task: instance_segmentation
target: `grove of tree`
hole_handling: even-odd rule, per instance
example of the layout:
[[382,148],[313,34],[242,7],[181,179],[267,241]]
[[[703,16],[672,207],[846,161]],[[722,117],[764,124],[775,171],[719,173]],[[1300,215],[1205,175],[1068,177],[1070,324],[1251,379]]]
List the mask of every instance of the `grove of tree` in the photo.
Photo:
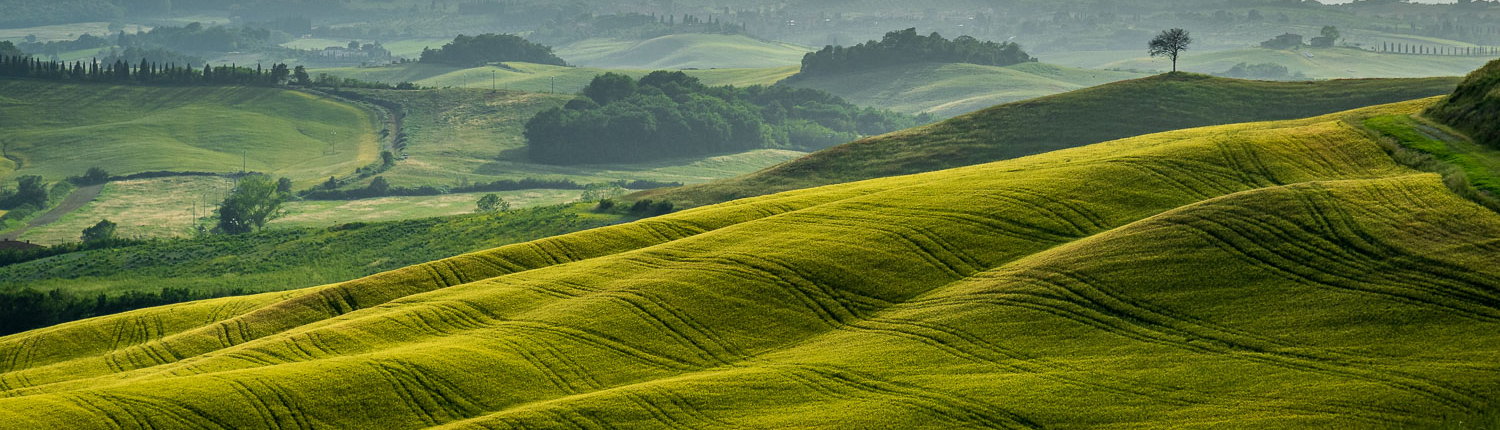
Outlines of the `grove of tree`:
[[1007,42],[982,41],[971,36],[961,36],[952,40],[946,39],[936,32],[926,36],[919,35],[914,27],[905,30],[888,32],[879,42],[873,40],[849,47],[829,45],[818,51],[806,54],[802,60],[801,75],[831,75],[849,71],[892,65],[919,62],[969,63],[982,65],[1005,66],[1034,61],[1032,57],[1023,51],[1018,44]]
[[912,116],[868,108],[860,108],[821,91],[784,86],[710,87],[682,72],[655,71],[637,80],[623,74],[607,73],[596,77],[578,97],[562,107],[540,112],[527,123],[525,130],[531,160],[551,164],[590,164],[632,162],[743,151],[764,148],[779,148],[812,151],[852,140],[860,136],[880,134],[931,122],[930,116]]
[[474,66],[496,62],[523,62],[564,66],[565,62],[552,53],[551,47],[531,42],[521,37],[507,34],[482,34],[477,36],[460,35],[439,49],[424,49],[420,58],[420,62],[444,64],[458,66]]

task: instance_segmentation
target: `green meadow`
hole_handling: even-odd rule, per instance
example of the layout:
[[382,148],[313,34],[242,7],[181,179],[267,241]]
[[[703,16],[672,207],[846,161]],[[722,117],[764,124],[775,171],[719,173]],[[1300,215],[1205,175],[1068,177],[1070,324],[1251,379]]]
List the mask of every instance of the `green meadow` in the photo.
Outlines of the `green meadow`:
[[1335,80],[1312,82],[1271,82],[1228,79],[1192,74],[1171,74],[1119,82],[1046,97],[1000,105],[924,127],[859,140],[822,151],[752,174],[684,188],[652,191],[641,197],[672,200],[680,205],[699,205],[782,191],[879,177],[918,173],[1020,157],[1143,134],[1219,124],[1300,118],[1367,106],[1448,94],[1460,82],[1458,78]]
[[[151,239],[187,238],[196,236],[198,227],[212,228],[216,219],[212,212],[234,186],[234,180],[216,177],[169,177],[109,182],[93,200],[55,222],[26,230],[18,239],[46,245],[77,242],[83,230],[105,219],[117,224],[116,236],[126,238]],[[435,196],[387,197],[341,201],[294,200],[283,205],[278,216],[268,223],[268,228],[325,228],[347,223],[370,223],[471,214],[476,211],[476,202],[487,193],[454,193]],[[514,209],[570,203],[580,199],[582,190],[529,190],[494,192]]]
[[[308,202],[327,206],[307,208],[289,222],[245,235],[220,235],[152,241],[127,247],[78,252],[0,267],[0,292],[12,292],[27,288],[43,291],[57,290],[88,296],[96,294],[115,296],[132,292],[156,293],[166,287],[204,293],[281,291],[341,282],[450,256],[618,223],[618,215],[596,214],[583,205],[540,206],[493,214],[471,214],[380,222],[349,220],[329,226],[333,217],[366,217],[365,213],[338,213],[332,202]],[[132,224],[123,220],[119,228],[125,232]],[[394,208],[394,203],[377,199],[378,204]],[[471,213],[477,196],[467,203]],[[72,232],[72,240],[77,240],[78,232]]]
[[1433,98],[1302,119],[1217,126],[1146,135],[992,163],[768,195],[457,256],[319,287],[174,305],[85,320],[0,338],[0,425],[17,428],[597,428],[1104,428],[1416,428],[1457,423],[1493,409],[1500,378],[1500,267],[1494,266],[1500,215],[1451,193],[1437,176],[1395,162],[1362,119],[1421,113]]
[[622,69],[753,68],[800,66],[803,55],[809,52],[810,48],[792,44],[760,40],[742,35],[702,34],[675,34],[644,40],[589,39],[558,47],[555,51],[557,55],[572,64],[589,67]]
[[1073,68],[1043,63],[1026,63],[1004,67],[957,63],[916,63],[875,68],[847,74],[801,78],[788,81],[790,85],[827,91],[860,106],[875,106],[907,113],[929,113],[941,117],[951,117],[1000,104],[1061,93],[1092,86],[1145,76],[1137,73]]
[[116,234],[120,237],[133,238],[158,238],[189,237],[196,233],[196,226],[212,227],[207,218],[234,186],[234,180],[217,177],[168,177],[162,178],[116,181],[105,184],[100,194],[87,204],[66,214],[56,222],[27,230],[19,239],[41,244],[53,244],[78,242],[82,231],[105,219],[117,224]]
[[[554,91],[561,94],[573,94],[585,86],[597,75],[609,72],[622,73],[637,77],[650,73],[653,69],[607,69],[583,67],[566,67],[526,63],[505,63],[504,67],[492,66],[469,68],[419,63],[407,63],[384,66],[316,69],[309,71],[315,75],[321,73],[370,81],[391,83],[410,82],[429,87],[461,87],[547,93]],[[689,70],[685,72],[700,79],[706,84],[715,86],[724,85],[744,86],[773,84],[795,74],[799,69],[798,65],[768,68]]]
[[240,87],[172,87],[75,84],[22,80],[0,80],[0,129],[7,130],[0,138],[4,159],[0,161],[0,178],[39,174],[51,182],[81,174],[91,167],[102,167],[116,175],[153,171],[237,172],[243,168],[288,177],[308,186],[321,178],[349,173],[378,159],[380,144],[376,131],[381,126],[370,112],[353,105],[300,92],[268,88]]
[[398,103],[405,109],[404,132],[408,134],[407,158],[382,175],[394,186],[454,186],[465,182],[489,182],[503,179],[548,178],[573,180],[580,183],[644,180],[696,184],[753,172],[801,156],[802,152],[783,150],[758,150],[735,154],[685,158],[638,164],[557,166],[534,163],[527,157],[523,133],[525,124],[538,112],[562,105],[573,96],[457,88],[415,91],[377,90],[355,90],[364,96]]

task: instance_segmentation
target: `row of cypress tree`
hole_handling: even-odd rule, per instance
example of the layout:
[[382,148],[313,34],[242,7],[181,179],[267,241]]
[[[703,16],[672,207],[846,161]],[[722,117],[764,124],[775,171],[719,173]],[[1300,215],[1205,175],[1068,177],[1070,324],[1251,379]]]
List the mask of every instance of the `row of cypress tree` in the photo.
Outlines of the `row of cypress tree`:
[[153,83],[172,84],[280,85],[286,83],[293,73],[286,64],[276,64],[268,69],[258,65],[254,68],[240,67],[235,65],[213,66],[205,64],[202,69],[194,69],[192,65],[160,64],[143,59],[137,65],[120,59],[110,63],[96,61],[76,61],[71,63],[56,61],[43,61],[35,57],[21,56],[0,56],[0,77],[13,77],[70,81]]

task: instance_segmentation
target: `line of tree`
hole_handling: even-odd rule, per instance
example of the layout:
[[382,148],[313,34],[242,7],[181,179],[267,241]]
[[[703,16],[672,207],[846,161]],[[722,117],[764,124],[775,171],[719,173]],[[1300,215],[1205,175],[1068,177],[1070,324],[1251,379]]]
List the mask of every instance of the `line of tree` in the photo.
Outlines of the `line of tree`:
[[710,87],[682,72],[655,71],[637,80],[626,75],[611,73],[596,76],[579,96],[562,107],[539,112],[524,127],[531,160],[551,164],[591,164],[646,161],[668,158],[726,153],[765,148],[815,150],[850,141],[864,135],[880,134],[932,122],[930,115],[913,116],[855,106],[822,91],[784,86]]
[[1473,47],[1431,46],[1389,42],[1385,42],[1376,48],[1380,52],[1406,54],[1435,55],[1464,56],[1500,56],[1500,47]]
[[1023,51],[1018,44],[1007,42],[982,41],[971,36],[961,36],[952,40],[946,39],[936,32],[926,36],[919,35],[914,27],[905,30],[888,32],[879,42],[873,40],[850,47],[829,45],[818,51],[805,54],[799,75],[817,76],[830,75],[876,67],[921,62],[967,63],[996,66],[1007,66],[1036,60]]
[[439,49],[424,48],[420,58],[420,62],[464,66],[476,66],[496,62],[523,62],[564,66],[568,65],[562,59],[553,54],[551,47],[531,42],[521,37],[508,34],[491,34],[474,36],[460,35]]
[[159,85],[224,85],[269,86],[288,85],[310,87],[414,90],[424,88],[406,81],[395,85],[322,74],[315,78],[311,77],[302,65],[288,71],[287,65],[279,63],[267,68],[261,65],[251,68],[234,65],[216,66],[205,64],[202,69],[195,69],[191,64],[161,63],[143,57],[138,63],[117,59],[111,62],[95,61],[77,61],[73,62],[45,61],[30,56],[0,55],[0,77],[28,78],[60,81],[121,83]]
[[129,82],[147,84],[215,84],[267,86],[285,84],[292,75],[286,64],[276,64],[268,68],[258,65],[254,68],[242,67],[233,65],[221,66],[204,65],[203,69],[194,69],[192,65],[166,64],[152,62],[144,58],[138,63],[128,62],[122,59],[109,63],[97,61],[77,61],[73,62],[45,61],[32,57],[22,56],[0,56],[0,77],[14,77],[69,81],[98,82]]

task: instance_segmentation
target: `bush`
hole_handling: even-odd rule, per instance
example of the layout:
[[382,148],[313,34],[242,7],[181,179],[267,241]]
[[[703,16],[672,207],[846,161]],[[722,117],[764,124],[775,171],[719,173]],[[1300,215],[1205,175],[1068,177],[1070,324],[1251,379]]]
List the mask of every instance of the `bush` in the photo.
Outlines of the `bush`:
[[69,182],[82,186],[96,185],[105,183],[110,180],[110,175],[103,169],[99,167],[90,167],[84,175],[69,178]]
[[114,238],[117,225],[107,219],[100,221],[92,227],[87,228],[82,231],[81,240],[86,243],[106,241]]

